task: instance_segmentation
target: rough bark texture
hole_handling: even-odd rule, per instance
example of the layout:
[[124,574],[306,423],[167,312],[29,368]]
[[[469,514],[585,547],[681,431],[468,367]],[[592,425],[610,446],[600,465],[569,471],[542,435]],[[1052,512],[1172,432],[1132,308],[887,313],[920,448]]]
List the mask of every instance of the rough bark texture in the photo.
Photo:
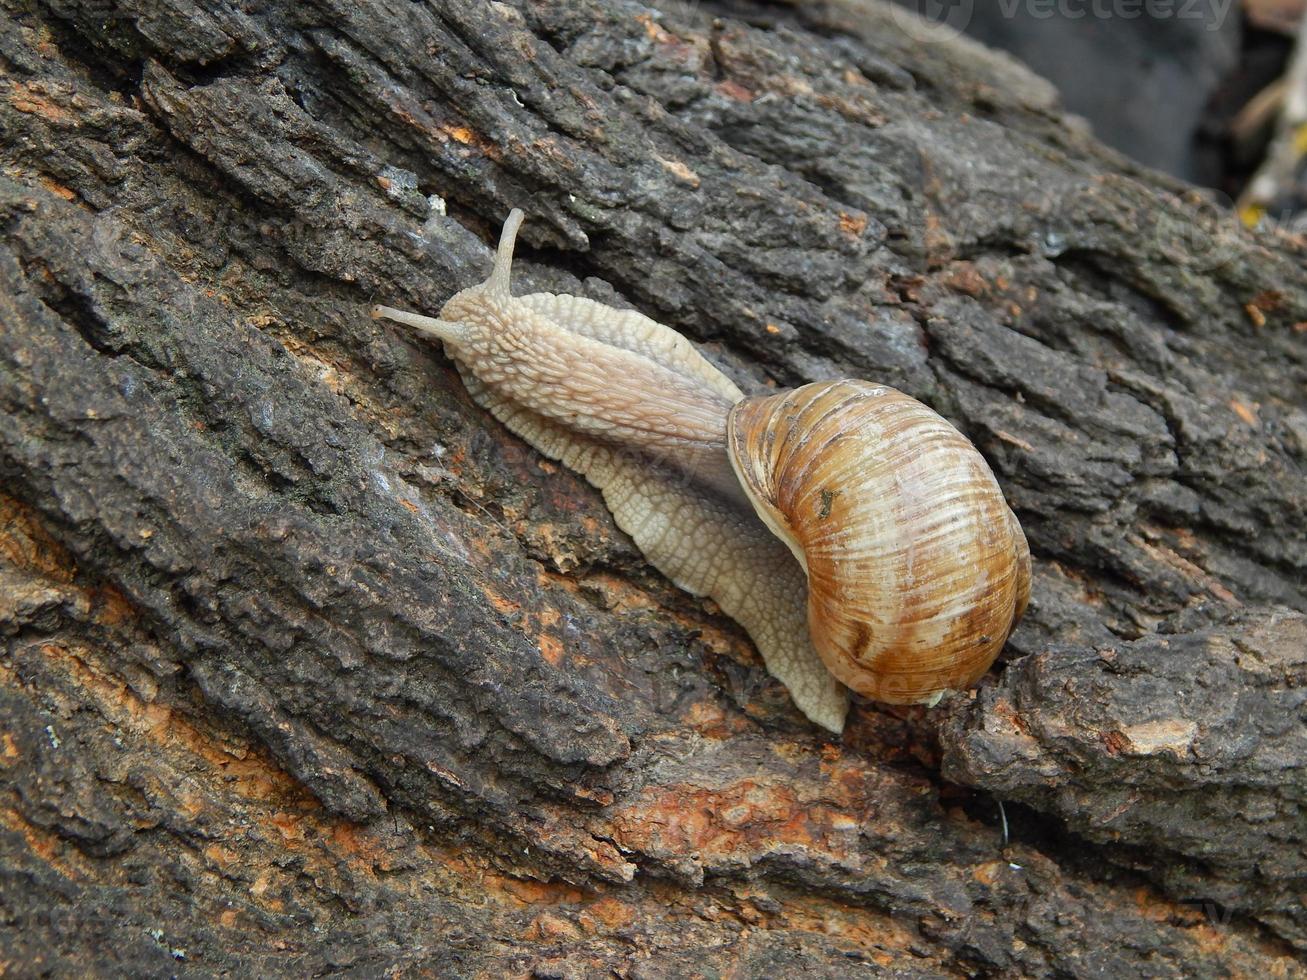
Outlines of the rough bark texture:
[[[594,976],[1292,976],[1307,945],[1307,625],[1307,275],[1302,241],[1248,236],[1192,193],[1106,152],[1060,114],[1045,83],[967,42],[923,43],[871,2],[779,7],[573,3],[27,3],[4,0],[0,17],[0,476],[0,966],[18,975],[140,972]],[[370,299],[430,310],[487,269],[487,244],[511,205],[529,210],[517,283],[633,305],[692,336],[746,388],[850,375],[892,383],[948,415],[986,453],[1027,530],[1037,560],[1032,608],[984,690],[929,711],[858,704],[839,743],[803,722],[735,626],[653,574],[583,482],[532,453],[471,404],[441,352],[365,315]]]

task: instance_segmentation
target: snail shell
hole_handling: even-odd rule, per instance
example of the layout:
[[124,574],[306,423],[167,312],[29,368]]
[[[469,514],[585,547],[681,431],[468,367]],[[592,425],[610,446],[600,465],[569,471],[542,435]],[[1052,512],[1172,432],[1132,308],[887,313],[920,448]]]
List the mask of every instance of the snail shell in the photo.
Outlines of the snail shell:
[[1027,604],[1030,585],[1030,556],[1025,538],[985,460],[964,436],[928,407],[888,386],[859,381],[836,381],[811,384],[772,396],[746,399],[733,406],[728,417],[728,449],[733,468],[760,516],[804,565],[809,579],[808,626],[815,649],[834,676],[859,694],[887,703],[931,702],[945,691],[968,688],[989,668]]

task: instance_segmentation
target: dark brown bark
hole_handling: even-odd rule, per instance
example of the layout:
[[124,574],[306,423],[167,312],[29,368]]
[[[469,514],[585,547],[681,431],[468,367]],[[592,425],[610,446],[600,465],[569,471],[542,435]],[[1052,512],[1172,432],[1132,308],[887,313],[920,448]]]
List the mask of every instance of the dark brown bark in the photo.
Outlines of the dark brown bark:
[[[1060,115],[1045,85],[1002,58],[961,42],[916,44],[879,5],[638,7],[613,0],[552,4],[137,4],[121,10],[96,3],[0,3],[0,221],[0,631],[0,958],[16,975],[136,972],[618,976],[1295,975],[1306,940],[1307,679],[1307,279],[1300,240],[1250,236],[1191,192],[1109,154]],[[517,284],[632,304],[693,337],[745,387],[848,375],[890,382],[947,414],[986,453],[1028,532],[1036,560],[1033,606],[984,690],[929,712],[858,704],[842,742],[805,724],[735,627],[649,570],[585,483],[538,457],[471,404],[441,352],[365,315],[370,299],[429,310],[483,273],[497,223],[512,205],[528,209]]]

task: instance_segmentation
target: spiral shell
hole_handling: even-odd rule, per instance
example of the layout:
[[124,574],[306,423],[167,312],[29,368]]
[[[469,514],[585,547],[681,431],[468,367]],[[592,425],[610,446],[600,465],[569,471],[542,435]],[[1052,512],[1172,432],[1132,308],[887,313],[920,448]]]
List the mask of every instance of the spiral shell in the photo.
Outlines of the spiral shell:
[[989,668],[1025,608],[1030,588],[1030,557],[1025,537],[985,460],[965,437],[930,408],[888,386],[859,381],[819,382],[773,396],[747,399],[732,407],[728,421],[728,448],[734,470],[760,516],[804,564],[809,578],[808,626],[815,649],[834,676],[860,694],[885,703],[928,703],[944,691],[968,688]]

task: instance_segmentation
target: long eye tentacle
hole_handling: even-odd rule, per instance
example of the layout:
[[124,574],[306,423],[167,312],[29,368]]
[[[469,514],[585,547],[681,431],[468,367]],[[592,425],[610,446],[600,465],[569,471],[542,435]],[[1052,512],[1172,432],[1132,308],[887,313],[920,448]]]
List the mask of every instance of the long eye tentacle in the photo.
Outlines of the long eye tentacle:
[[492,271],[483,288],[496,298],[502,300],[511,299],[511,285],[510,281],[512,261],[517,234],[524,220],[524,213],[521,209],[513,208],[503,226]]
[[446,342],[456,343],[466,336],[468,327],[462,323],[435,318],[382,305],[376,305],[371,308],[371,315],[374,319],[385,318],[409,326],[424,334]]

